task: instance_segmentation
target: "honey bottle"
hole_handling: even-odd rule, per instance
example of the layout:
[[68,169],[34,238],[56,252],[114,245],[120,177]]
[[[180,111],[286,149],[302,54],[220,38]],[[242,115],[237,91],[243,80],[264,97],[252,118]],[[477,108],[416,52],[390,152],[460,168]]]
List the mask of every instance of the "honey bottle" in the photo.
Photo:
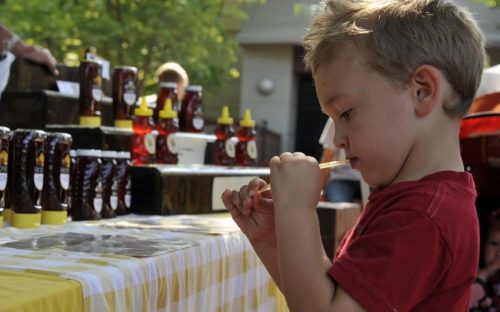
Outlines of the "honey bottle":
[[160,88],[157,98],[157,104],[154,113],[153,118],[155,123],[158,124],[159,114],[164,108],[167,99],[171,99],[172,111],[179,112],[178,101],[177,84],[174,82],[161,82],[159,86]]
[[6,209],[6,202],[5,198],[7,194],[8,167],[9,143],[10,129],[6,127],[0,127],[0,227],[4,226],[3,225],[4,217],[4,209]]
[[149,108],[145,97],[142,97],[140,106],[134,110],[133,125],[133,133],[131,141],[132,161],[134,165],[150,164],[154,162],[155,148],[155,144],[156,144],[153,132],[154,126],[152,117],[153,115],[153,110]]
[[100,173],[101,167],[101,151],[92,149],[78,149],[74,172],[74,177],[71,188],[71,206],[72,220],[95,220],[100,219],[100,212],[102,208],[102,186]]
[[255,128],[255,122],[251,116],[251,111],[247,109],[244,113],[244,118],[240,121],[239,126],[240,126],[237,132],[238,142],[236,145],[236,164],[239,166],[257,166],[257,154],[258,156],[256,140],[257,134]]
[[113,195],[112,190],[116,168],[116,160],[115,162],[116,155],[116,151],[102,151],[101,156],[101,171],[102,193],[102,209],[100,214],[102,218],[112,218],[116,216],[115,212],[116,208],[116,200],[112,200],[114,205],[111,203]]
[[218,117],[216,126],[215,131],[216,138],[214,152],[214,164],[216,165],[231,166],[235,164],[235,146],[233,122],[233,118],[229,114],[229,110],[227,106],[224,106],[220,117]]
[[72,142],[72,138],[70,134],[64,133],[49,133],[45,140],[44,153],[45,151],[44,178],[43,188],[41,196],[42,212],[42,224],[62,224],[66,223],[67,217],[67,207],[66,198],[70,180],[70,150]]
[[11,223],[14,227],[23,228],[35,228],[39,226],[41,221],[41,206],[40,197],[43,186],[44,160],[45,162],[44,149],[44,141],[46,137],[46,133],[40,130],[22,129],[14,130],[12,147],[13,159],[11,191],[11,204],[12,210]]
[[165,164],[177,164],[178,160],[177,154],[177,150],[175,140],[175,134],[178,130],[176,124],[177,112],[172,109],[172,101],[170,98],[166,98],[164,106],[164,109],[160,111],[159,116],[159,120],[157,128],[158,134],[156,138],[156,163]]
[[137,68],[128,66],[116,66],[113,71],[112,88],[114,120],[114,126],[120,128],[126,128],[130,129],[132,126],[132,119],[133,111],[137,98]]
[[80,62],[79,71],[80,93],[79,98],[80,126],[99,127],[101,124],[101,117],[100,102],[103,96],[102,85],[102,67],[101,63],[89,60]]
[[[115,195],[117,198],[117,205],[115,213],[118,215],[123,215],[129,213],[130,209],[131,200],[130,191],[130,179],[129,174],[130,156],[130,152],[117,152],[116,157],[116,172],[112,189],[112,199]],[[114,200],[111,200],[112,205]]]
[[187,132],[193,132],[198,133],[203,131],[204,125],[204,118],[202,98],[202,86],[196,85],[191,85],[186,88],[186,94],[182,102],[181,107],[179,114],[179,127],[180,131]]

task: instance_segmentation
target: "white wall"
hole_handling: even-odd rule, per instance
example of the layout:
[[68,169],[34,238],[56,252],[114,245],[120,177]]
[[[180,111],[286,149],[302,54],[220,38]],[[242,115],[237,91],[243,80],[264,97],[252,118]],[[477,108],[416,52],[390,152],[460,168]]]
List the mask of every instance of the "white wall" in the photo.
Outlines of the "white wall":
[[[243,113],[244,109],[251,108],[253,119],[260,123],[265,119],[268,123],[268,128],[282,135],[282,143],[281,150],[292,150],[294,143],[295,113],[294,101],[293,86],[293,50],[291,45],[260,45],[258,46],[243,46],[243,54],[241,88],[240,112]],[[272,79],[275,83],[275,90],[269,95],[262,95],[257,90],[257,82],[263,78],[267,78]]]

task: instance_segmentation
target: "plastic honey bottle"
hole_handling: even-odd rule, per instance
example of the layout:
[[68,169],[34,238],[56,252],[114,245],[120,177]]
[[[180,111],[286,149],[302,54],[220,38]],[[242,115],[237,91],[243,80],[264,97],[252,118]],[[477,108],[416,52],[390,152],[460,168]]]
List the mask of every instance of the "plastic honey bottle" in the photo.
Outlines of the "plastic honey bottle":
[[169,97],[165,101],[164,107],[159,113],[159,121],[157,127],[158,134],[156,138],[156,163],[165,164],[176,164],[178,161],[177,154],[177,150],[175,142],[175,134],[178,129],[176,119],[177,121],[177,112],[172,109],[172,101]]
[[133,131],[131,146],[132,154],[132,161],[134,165],[149,164],[154,163],[155,147],[155,140],[154,135],[152,132],[154,128],[154,123],[152,118],[153,114],[153,110],[149,108],[145,97],[142,97],[140,106],[134,110],[133,125],[132,123]]
[[217,120],[217,124],[215,130],[216,139],[215,143],[214,156],[214,164],[216,165],[231,166],[235,164],[235,143],[234,136],[235,134],[233,126],[233,118],[229,114],[229,110],[227,106],[223,106],[221,116]]
[[248,108],[247,110],[245,110],[243,119],[240,121],[239,128],[237,132],[238,142],[236,145],[236,162],[238,166],[257,166],[257,147],[256,140],[257,134],[255,130],[255,122],[251,116],[251,112]]
[[157,96],[157,103],[156,107],[154,111],[154,122],[158,124],[159,112],[163,110],[167,99],[171,99],[172,110],[179,111],[178,102],[177,83],[173,82],[160,82],[160,89]]

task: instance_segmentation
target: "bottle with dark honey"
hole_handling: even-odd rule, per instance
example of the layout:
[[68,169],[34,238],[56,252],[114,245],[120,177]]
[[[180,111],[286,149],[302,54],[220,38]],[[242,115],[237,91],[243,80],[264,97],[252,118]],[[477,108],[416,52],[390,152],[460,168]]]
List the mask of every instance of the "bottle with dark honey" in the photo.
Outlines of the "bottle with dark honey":
[[67,193],[70,181],[70,152],[72,141],[71,135],[66,133],[48,133],[45,143],[44,149],[45,153],[44,176],[44,185],[41,198],[42,208],[42,224],[62,224],[66,223],[67,217],[67,210],[68,206],[66,202]]
[[179,127],[180,131],[187,132],[193,132],[198,133],[203,131],[204,125],[204,117],[202,97],[202,86],[196,85],[191,85],[186,88],[186,93],[181,105],[179,116]]
[[100,102],[103,96],[102,85],[102,67],[101,63],[89,60],[85,60],[80,62],[79,71],[80,92],[79,99],[80,125],[85,126],[97,127],[101,125],[101,119]]
[[116,151],[102,151],[101,156],[101,171],[102,193],[102,203],[101,218],[111,218],[116,217],[115,209],[112,204],[111,201],[113,195],[112,190],[116,168],[116,160],[115,162],[116,155]]
[[14,227],[25,228],[35,228],[39,226],[41,221],[41,192],[43,188],[44,163],[45,159],[44,150],[44,141],[46,137],[46,133],[40,130],[18,129],[13,132],[12,145],[13,159],[11,191],[11,204],[12,210],[11,223]]
[[128,66],[116,66],[113,71],[113,77],[112,81],[113,87],[113,101],[114,123],[114,127],[125,128],[132,128],[132,119],[134,107],[137,99],[137,68]]
[[102,195],[101,170],[101,151],[92,149],[78,149],[74,173],[74,177],[71,188],[71,204],[72,220],[95,220],[100,219],[100,214],[102,207]]
[[256,121],[252,120],[251,111],[247,109],[244,113],[244,118],[240,122],[240,126],[237,132],[238,142],[236,145],[236,164],[239,166],[257,166],[257,146],[256,142],[257,134],[255,130],[255,122]]
[[176,121],[177,117],[177,112],[172,109],[172,100],[168,97],[165,102],[164,109],[160,111],[159,116],[159,120],[157,128],[158,134],[156,138],[156,163],[163,164],[177,164],[178,161],[176,144],[175,139],[175,134],[177,131]]
[[216,165],[231,166],[235,164],[235,142],[234,137],[233,118],[229,114],[229,110],[227,106],[224,106],[220,117],[218,117],[216,126],[215,131],[216,138],[214,150],[214,164]]
[[160,88],[157,97],[157,102],[153,118],[155,123],[158,124],[159,114],[164,108],[167,99],[171,99],[172,110],[179,112],[178,102],[177,85],[175,82],[161,82],[159,86]]
[[5,199],[7,192],[8,169],[9,151],[9,143],[10,129],[6,127],[0,127],[0,227],[3,226],[4,217],[4,213],[6,208],[6,204]]
[[112,189],[112,196],[117,196],[117,206],[115,211],[117,215],[123,215],[129,213],[130,209],[130,201],[131,197],[130,192],[130,179],[129,175],[130,157],[130,152],[116,152],[116,172]]

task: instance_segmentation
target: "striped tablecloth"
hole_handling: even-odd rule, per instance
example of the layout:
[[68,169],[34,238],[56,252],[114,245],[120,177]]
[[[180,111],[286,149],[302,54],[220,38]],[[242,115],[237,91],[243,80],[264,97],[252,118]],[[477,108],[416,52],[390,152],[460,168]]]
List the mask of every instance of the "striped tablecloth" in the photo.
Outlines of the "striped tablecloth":
[[[184,216],[150,217],[132,216],[125,218],[94,222],[76,222],[61,226],[42,226],[36,230],[21,230],[9,227],[0,230],[0,241],[25,239],[38,235],[52,235],[60,233],[72,233],[91,234],[97,237],[106,237],[115,236],[133,238],[132,245],[136,245],[140,248],[142,244],[157,242],[161,250],[158,255],[140,258],[114,254],[71,251],[67,246],[45,249],[40,240],[31,240],[28,250],[4,246],[0,247],[0,270],[36,274],[42,279],[46,276],[77,281],[81,284],[84,311],[287,311],[282,297],[244,235],[235,228],[231,229],[230,216],[218,214],[217,216]],[[223,234],[206,234],[201,230],[194,234],[185,223],[204,224],[208,229],[212,223],[214,232],[221,228]],[[123,226],[119,223],[128,220],[137,221],[149,228]],[[170,224],[175,231],[166,230]],[[175,228],[175,224],[184,226]]]

